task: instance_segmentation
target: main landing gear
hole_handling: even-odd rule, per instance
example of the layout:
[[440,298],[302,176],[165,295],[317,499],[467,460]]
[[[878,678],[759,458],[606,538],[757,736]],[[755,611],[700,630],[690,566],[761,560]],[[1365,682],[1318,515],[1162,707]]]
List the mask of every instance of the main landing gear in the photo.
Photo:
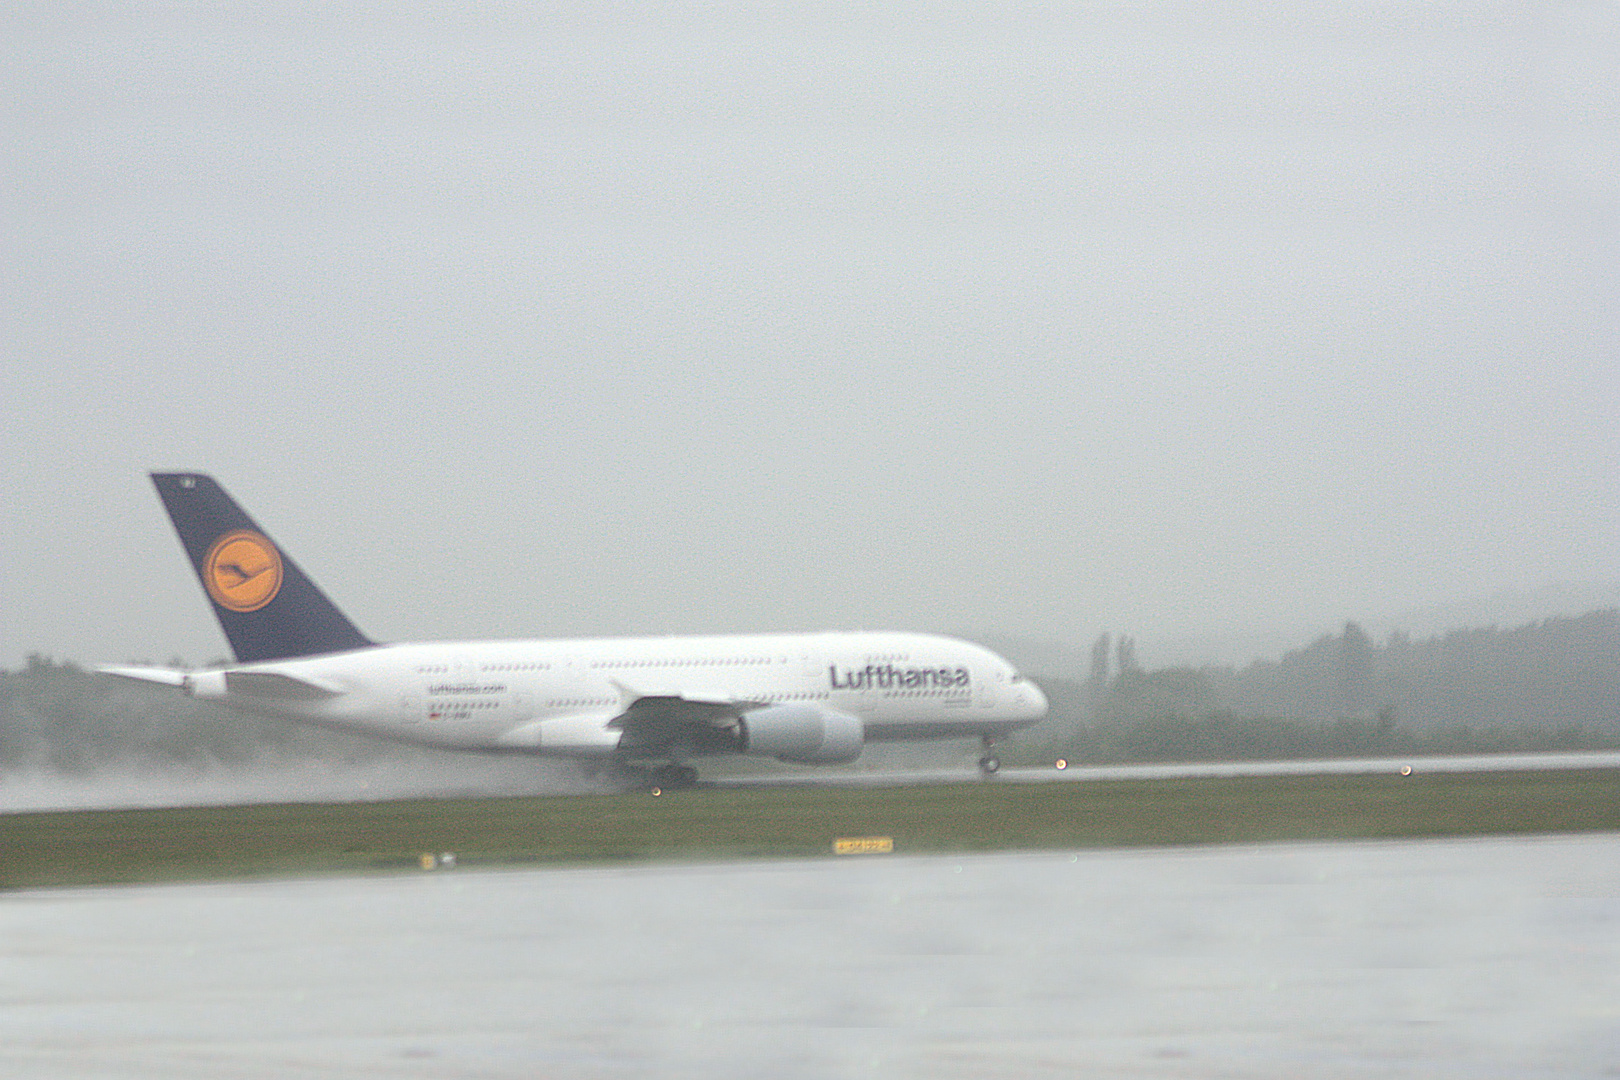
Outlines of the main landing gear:
[[694,787],[698,779],[698,771],[694,767],[670,763],[653,769],[651,775],[652,786],[666,790],[680,790]]
[[994,751],[995,738],[988,735],[981,737],[982,754],[978,761],[978,766],[982,776],[988,778],[998,773],[1001,766],[1000,760]]
[[694,767],[669,763],[655,767],[617,761],[597,763],[584,762],[584,776],[604,782],[612,790],[623,792],[652,792],[659,793],[694,788],[698,781],[698,771]]

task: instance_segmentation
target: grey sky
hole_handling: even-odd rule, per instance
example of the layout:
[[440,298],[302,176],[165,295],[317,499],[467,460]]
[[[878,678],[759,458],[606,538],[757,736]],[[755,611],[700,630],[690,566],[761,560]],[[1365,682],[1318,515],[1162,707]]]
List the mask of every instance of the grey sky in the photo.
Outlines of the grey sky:
[[433,5],[342,6],[40,5],[4,16],[0,69],[3,164],[0,666],[35,650],[87,661],[223,655],[224,645],[144,474],[152,467],[215,473],[369,634],[379,639],[890,627],[1084,641],[1104,627],[1154,639],[1319,628],[1506,589],[1620,580],[1620,14],[1615,4],[1250,4],[866,6],[481,6],[447,18]]

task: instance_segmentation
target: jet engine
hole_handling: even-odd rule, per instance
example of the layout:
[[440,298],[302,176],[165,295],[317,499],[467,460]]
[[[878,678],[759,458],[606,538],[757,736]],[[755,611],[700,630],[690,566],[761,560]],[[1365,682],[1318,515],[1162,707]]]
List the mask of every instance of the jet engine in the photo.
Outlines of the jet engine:
[[741,749],[746,753],[772,756],[785,761],[818,764],[848,763],[860,757],[864,743],[864,723],[855,716],[809,704],[783,704],[750,711],[741,715]]

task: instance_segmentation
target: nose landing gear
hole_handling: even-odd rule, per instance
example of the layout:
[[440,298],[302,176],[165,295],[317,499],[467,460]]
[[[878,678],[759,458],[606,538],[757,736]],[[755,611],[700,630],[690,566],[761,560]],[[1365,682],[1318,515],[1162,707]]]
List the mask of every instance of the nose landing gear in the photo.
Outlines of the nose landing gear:
[[981,737],[982,754],[978,761],[978,766],[982,776],[988,778],[998,773],[1001,766],[1000,760],[994,751],[995,738],[988,735]]

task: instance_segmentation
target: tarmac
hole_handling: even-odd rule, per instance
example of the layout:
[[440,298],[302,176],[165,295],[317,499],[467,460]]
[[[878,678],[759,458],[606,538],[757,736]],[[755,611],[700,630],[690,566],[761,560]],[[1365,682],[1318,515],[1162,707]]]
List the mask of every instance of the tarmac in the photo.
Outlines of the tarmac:
[[[357,802],[404,798],[523,796],[599,793],[615,790],[555,760],[445,752],[423,761],[250,763],[241,769],[219,767],[200,771],[111,770],[78,777],[46,772],[0,775],[0,813],[287,802],[292,803]],[[1078,762],[1003,769],[991,782],[1042,783],[1207,777],[1567,770],[1620,768],[1620,751],[1417,757],[1090,765]],[[703,787],[819,787],[870,788],[978,781],[981,775],[973,766],[892,768],[824,768],[769,765],[744,773],[704,773]]]
[[0,896],[0,1074],[10,1078],[299,1078],[942,1077],[1547,1078],[1620,1076],[1620,834],[1566,837],[1312,844],[947,857],[863,856],[822,860],[495,872],[446,869],[375,877],[20,892]]
[[[1225,761],[1091,765],[1059,759],[1048,765],[1002,769],[991,778],[994,782],[1037,783],[1194,778],[1398,774],[1552,771],[1620,768],[1620,751],[1584,751],[1399,757]],[[712,787],[796,786],[869,788],[940,783],[959,783],[982,778],[978,770],[959,767],[948,769],[927,769],[851,771],[799,771],[788,774],[760,774],[706,781]]]

